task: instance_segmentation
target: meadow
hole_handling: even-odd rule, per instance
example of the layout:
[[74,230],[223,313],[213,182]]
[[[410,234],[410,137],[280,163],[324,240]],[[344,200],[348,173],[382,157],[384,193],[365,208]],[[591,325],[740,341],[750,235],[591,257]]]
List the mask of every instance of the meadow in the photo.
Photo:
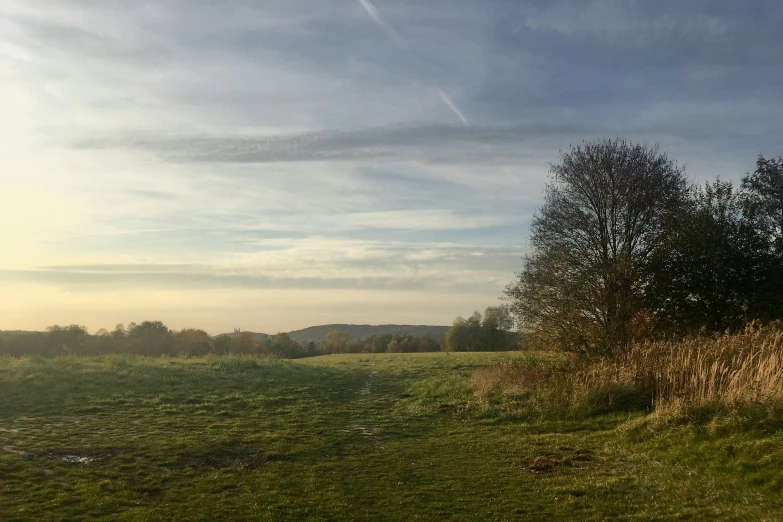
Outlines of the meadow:
[[557,363],[548,353],[492,353],[348,354],[293,360],[251,356],[149,357],[124,355],[52,358],[0,358],[0,519],[9,520],[483,520],[783,520],[783,429],[770,422],[751,427],[719,422],[651,422],[652,413],[638,407],[600,411],[528,409],[519,406],[524,396],[488,391],[486,368],[534,368]]

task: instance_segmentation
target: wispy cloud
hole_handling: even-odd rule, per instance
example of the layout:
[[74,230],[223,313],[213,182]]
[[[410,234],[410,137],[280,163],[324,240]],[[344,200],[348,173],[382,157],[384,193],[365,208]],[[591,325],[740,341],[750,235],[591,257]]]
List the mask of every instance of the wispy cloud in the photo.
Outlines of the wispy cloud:
[[[339,161],[347,160],[412,159],[438,163],[474,163],[530,155],[546,141],[552,155],[562,143],[592,134],[602,134],[600,129],[581,126],[541,123],[523,123],[511,125],[491,125],[470,127],[427,123],[414,123],[351,130],[326,130],[273,137],[238,135],[223,136],[154,134],[138,132],[110,137],[92,137],[68,143],[76,148],[128,148],[154,151],[173,160],[253,163],[326,160]],[[449,98],[443,94],[445,103],[450,103]],[[464,118],[455,106],[455,113]]]
[[114,291],[118,289],[139,288],[170,290],[234,288],[241,289],[319,289],[408,291],[481,292],[490,287],[499,292],[506,283],[505,278],[497,276],[500,270],[513,270],[525,248],[497,245],[475,245],[440,243],[411,243],[351,240],[315,236],[298,240],[284,239],[265,240],[258,243],[262,250],[250,253],[226,255],[210,264],[154,263],[103,263],[44,266],[21,269],[0,269],[0,281],[17,283],[24,282],[53,285],[70,292]]

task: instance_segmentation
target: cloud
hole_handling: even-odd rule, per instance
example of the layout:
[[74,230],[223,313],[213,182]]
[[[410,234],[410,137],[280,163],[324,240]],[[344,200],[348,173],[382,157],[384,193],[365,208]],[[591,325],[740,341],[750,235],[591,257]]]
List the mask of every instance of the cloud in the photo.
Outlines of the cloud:
[[[516,34],[526,31],[550,31],[560,36],[585,41],[596,41],[611,45],[639,49],[660,46],[691,44],[706,45],[722,45],[732,34],[749,32],[750,25],[758,23],[759,11],[740,7],[731,2],[714,2],[705,13],[704,5],[694,4],[685,4],[671,0],[659,2],[654,6],[641,3],[632,3],[615,0],[591,0],[587,1],[568,0],[554,3],[542,8],[533,7],[526,12],[524,19],[515,29]],[[780,7],[772,2],[761,2],[756,6],[773,18],[781,15]],[[766,30],[767,25],[761,24],[762,31]],[[752,40],[757,37],[747,34]]]
[[242,163],[259,163],[313,161],[377,160],[420,160],[437,163],[483,162],[512,157],[532,156],[542,141],[547,142],[550,148],[588,134],[588,129],[578,125],[564,125],[541,123],[525,123],[501,126],[475,126],[469,128],[444,124],[414,123],[352,130],[328,130],[272,137],[224,136],[183,136],[159,135],[153,139],[141,133],[111,138],[95,138],[82,140],[73,144],[76,148],[127,148],[151,151],[173,161],[196,161]]
[[[752,168],[757,154],[778,156],[783,128],[783,104],[780,100],[783,4],[777,0],[651,3],[596,0],[453,2],[447,5],[411,1],[236,0],[225,6],[206,0],[150,2],[7,0],[0,4],[0,125],[1,141],[0,208],[10,231],[0,240],[2,277],[14,303],[26,300],[27,313],[45,322],[41,304],[58,295],[59,315],[76,299],[84,307],[94,297],[93,315],[145,297],[133,285],[164,299],[145,299],[148,306],[184,307],[195,293],[224,296],[220,306],[204,315],[229,324],[240,312],[229,303],[236,297],[246,306],[274,294],[277,308],[321,318],[341,308],[325,302],[351,293],[351,314],[363,318],[404,308],[408,295],[420,296],[419,321],[460,313],[442,303],[492,302],[515,271],[532,215],[541,204],[549,166],[562,150],[585,139],[620,137],[659,145],[695,179],[737,179]],[[299,307],[297,300],[313,302],[317,293],[321,309]],[[10,304],[2,312],[22,317]],[[124,290],[110,297],[112,285]]]
[[153,263],[109,263],[42,266],[29,269],[0,269],[0,281],[51,285],[73,292],[101,292],[145,288],[162,290],[211,289],[322,289],[408,291],[483,292],[489,287],[499,292],[507,281],[498,274],[516,269],[524,249],[499,245],[487,246],[436,243],[422,244],[335,239],[323,237],[310,237],[299,240],[282,239],[259,241],[259,251],[225,256],[211,264]]

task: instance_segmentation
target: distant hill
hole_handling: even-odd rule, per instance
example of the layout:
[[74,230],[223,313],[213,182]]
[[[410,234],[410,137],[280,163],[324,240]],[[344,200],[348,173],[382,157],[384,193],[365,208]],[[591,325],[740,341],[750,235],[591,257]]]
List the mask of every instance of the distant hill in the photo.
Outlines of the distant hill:
[[327,333],[334,330],[341,330],[346,331],[351,334],[354,338],[360,338],[387,333],[398,335],[412,335],[417,336],[422,334],[426,334],[434,340],[439,341],[449,326],[415,325],[360,325],[338,324],[330,324],[328,325],[314,326],[299,330],[289,332],[289,336],[296,341],[308,341],[310,340],[318,342],[322,341]]
[[[362,325],[340,324],[330,324],[328,325],[314,326],[299,330],[287,332],[291,339],[298,342],[305,341],[321,342],[327,333],[334,330],[348,331],[354,338],[360,338],[387,333],[397,335],[417,335],[426,334],[436,341],[440,341],[448,326],[417,325]],[[251,332],[257,340],[269,334]],[[233,337],[235,333],[228,333],[215,336],[226,335]]]

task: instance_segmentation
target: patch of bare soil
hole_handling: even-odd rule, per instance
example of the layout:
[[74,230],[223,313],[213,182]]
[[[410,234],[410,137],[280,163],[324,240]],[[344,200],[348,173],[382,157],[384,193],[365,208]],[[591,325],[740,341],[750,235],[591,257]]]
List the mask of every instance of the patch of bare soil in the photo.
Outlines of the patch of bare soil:
[[519,467],[535,474],[546,474],[568,469],[576,469],[581,470],[594,459],[594,455],[592,451],[585,449],[561,448],[565,452],[559,453],[545,452],[533,457],[528,457],[518,464]]
[[438,405],[437,410],[442,413],[450,413],[462,411],[466,409],[466,406],[463,402],[458,404],[442,404]]
[[278,455],[264,455],[262,451],[252,447],[239,445],[235,446],[214,448],[203,452],[187,452],[181,455],[178,460],[181,465],[205,471],[215,471],[228,468],[247,469],[256,469],[271,461],[280,460]]
[[33,452],[25,454],[25,459],[37,462],[58,460],[70,464],[81,466],[99,463],[121,454],[121,451],[114,449],[91,449],[76,448],[68,450],[48,451]]

